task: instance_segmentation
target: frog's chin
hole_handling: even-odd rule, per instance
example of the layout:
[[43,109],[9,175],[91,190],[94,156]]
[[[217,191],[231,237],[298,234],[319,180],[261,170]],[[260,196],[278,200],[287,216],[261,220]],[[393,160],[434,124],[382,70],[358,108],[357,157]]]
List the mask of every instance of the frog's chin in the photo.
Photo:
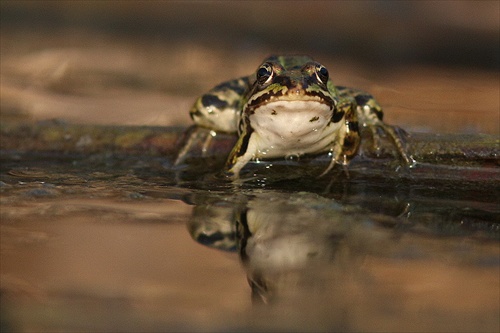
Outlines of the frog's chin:
[[270,155],[275,155],[270,152],[275,151],[278,156],[282,151],[300,154],[321,150],[330,145],[340,127],[342,122],[334,123],[331,121],[332,115],[332,107],[324,103],[317,101],[273,101],[254,109],[253,113],[249,115],[249,119],[252,129],[256,132],[259,142],[259,149],[264,150],[269,149]]
[[281,100],[271,102],[260,106],[254,110],[250,116],[250,120],[252,128],[257,131],[267,133],[275,133],[285,139],[298,137],[319,131],[331,122],[332,114],[332,107],[318,101],[295,101]]

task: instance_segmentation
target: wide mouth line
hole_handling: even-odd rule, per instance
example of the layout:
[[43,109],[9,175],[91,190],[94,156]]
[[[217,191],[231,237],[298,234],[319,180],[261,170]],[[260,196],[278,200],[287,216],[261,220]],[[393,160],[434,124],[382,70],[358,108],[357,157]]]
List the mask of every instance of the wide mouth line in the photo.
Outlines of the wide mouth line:
[[331,104],[326,100],[316,96],[310,96],[304,97],[306,96],[301,96],[302,98],[293,97],[289,96],[274,96],[269,99],[260,102],[255,104],[250,105],[253,109],[257,108],[271,104],[281,102],[286,102],[293,103],[291,102],[302,103],[315,103],[322,104],[330,106]]

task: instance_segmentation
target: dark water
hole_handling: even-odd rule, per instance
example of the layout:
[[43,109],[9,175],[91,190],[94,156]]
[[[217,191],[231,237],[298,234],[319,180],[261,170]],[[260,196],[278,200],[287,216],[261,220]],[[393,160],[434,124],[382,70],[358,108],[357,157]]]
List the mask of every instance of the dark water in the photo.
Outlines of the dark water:
[[269,172],[264,182],[261,176],[238,184],[230,183],[217,176],[217,160],[205,161],[205,172],[199,172],[198,163],[172,169],[171,158],[106,154],[94,155],[3,152],[1,165],[2,225],[2,328],[25,331],[82,330],[100,331],[229,330],[355,331],[366,330],[495,331],[499,325],[500,227],[498,197],[498,182],[413,179],[403,172],[401,178],[373,176],[354,164],[348,178],[344,172],[334,172],[326,178],[300,177],[292,172],[293,165],[267,167],[269,163],[255,164],[246,169],[247,175]]

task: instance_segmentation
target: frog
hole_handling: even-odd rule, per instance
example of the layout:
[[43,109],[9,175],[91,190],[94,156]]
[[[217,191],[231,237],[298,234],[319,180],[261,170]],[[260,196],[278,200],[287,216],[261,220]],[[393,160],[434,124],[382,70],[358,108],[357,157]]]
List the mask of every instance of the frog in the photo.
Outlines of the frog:
[[[324,176],[337,164],[346,167],[359,150],[361,139],[360,131],[362,127],[368,128],[371,133],[375,150],[379,149],[380,130],[386,133],[403,164],[413,166],[416,162],[406,150],[403,134],[399,128],[386,124],[383,120],[384,113],[380,105],[371,94],[359,89],[334,85],[329,71],[325,66],[306,55],[271,55],[262,62],[255,72],[250,75],[223,82],[198,98],[189,112],[196,129],[208,129],[209,133],[203,146],[204,152],[210,144],[211,139],[221,132],[237,134],[237,141],[228,156],[222,173],[232,180],[239,179],[241,170],[251,161],[325,154],[330,154],[330,163],[318,177]],[[181,164],[194,144],[196,133],[191,133],[190,137],[179,153],[175,165]]]

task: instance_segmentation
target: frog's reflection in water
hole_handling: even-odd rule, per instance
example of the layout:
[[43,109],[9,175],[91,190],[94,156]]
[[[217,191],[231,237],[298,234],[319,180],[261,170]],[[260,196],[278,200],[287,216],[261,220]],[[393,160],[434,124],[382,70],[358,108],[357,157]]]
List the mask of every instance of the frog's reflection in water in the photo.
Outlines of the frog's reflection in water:
[[397,224],[397,218],[379,214],[374,215],[353,206],[339,204],[335,201],[312,193],[301,192],[293,194],[269,191],[253,191],[247,194],[240,194],[232,196],[206,196],[193,198],[196,205],[188,227],[191,235],[198,242],[211,247],[228,251],[237,251],[246,270],[254,301],[268,303],[285,299],[292,302],[301,301],[304,294],[313,299],[324,294],[325,290],[342,281],[343,288],[347,286],[345,279],[353,273],[360,265],[364,256],[373,251],[379,252],[390,237],[388,229],[380,227],[379,224]]

